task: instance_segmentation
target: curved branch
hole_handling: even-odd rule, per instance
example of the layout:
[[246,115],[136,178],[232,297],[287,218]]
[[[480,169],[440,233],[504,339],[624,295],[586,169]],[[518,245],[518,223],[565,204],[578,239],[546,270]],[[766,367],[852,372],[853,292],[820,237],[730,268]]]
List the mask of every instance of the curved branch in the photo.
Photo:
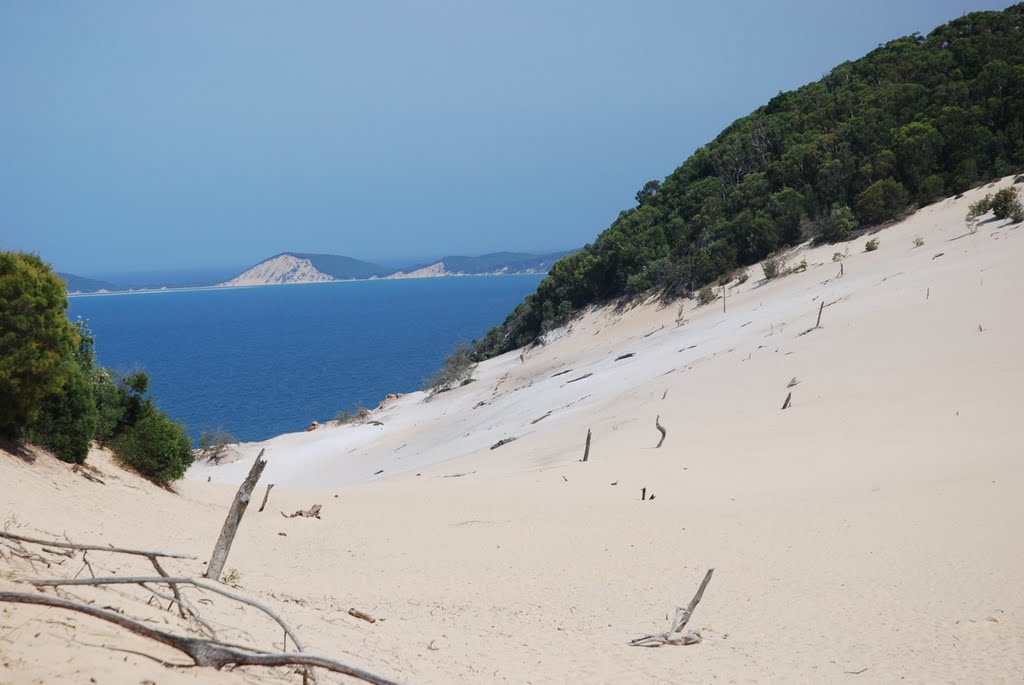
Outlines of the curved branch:
[[101,551],[150,557],[157,557],[187,559],[196,559],[195,556],[186,554],[127,549],[109,546],[68,543],[22,536],[0,530],[0,537],[25,542],[67,549],[89,551]]
[[313,666],[350,676],[377,685],[399,685],[396,682],[329,658],[308,654],[263,652],[232,647],[210,640],[178,636],[155,628],[107,609],[48,595],[0,591],[0,602],[10,602],[54,607],[82,613],[112,623],[132,632],[169,646],[189,656],[197,666],[208,666],[220,669],[226,666]]

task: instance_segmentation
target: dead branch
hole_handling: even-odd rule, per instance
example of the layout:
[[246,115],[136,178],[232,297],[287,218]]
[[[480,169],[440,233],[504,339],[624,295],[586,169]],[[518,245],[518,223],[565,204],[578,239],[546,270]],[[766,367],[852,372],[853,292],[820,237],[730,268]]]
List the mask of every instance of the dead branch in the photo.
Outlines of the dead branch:
[[394,681],[326,657],[301,653],[268,652],[231,646],[212,640],[180,636],[154,628],[144,623],[107,609],[48,595],[0,591],[0,601],[54,607],[82,613],[117,625],[131,632],[164,644],[185,654],[198,666],[221,669],[227,666],[302,666],[319,667],[378,685],[398,685]]
[[350,608],[348,612],[349,615],[359,619],[363,620],[372,624],[376,622],[377,619],[374,618],[368,614],[354,608]]
[[792,392],[789,392],[786,398],[782,407],[783,411],[784,410],[790,407],[791,402]]
[[516,440],[518,438],[514,436],[512,437],[504,438],[500,440],[491,446],[490,450],[496,449],[511,442]]
[[261,449],[254,462],[246,478],[240,486],[229,510],[205,573],[205,577],[219,580],[239,525],[251,499],[251,494],[268,462],[263,457],[265,450]]
[[264,511],[266,505],[269,498],[270,493],[275,484],[272,483],[267,485],[267,488],[263,499],[260,507],[257,513]]
[[826,306],[823,299],[820,305],[816,324],[815,328],[820,328],[820,324],[824,306]]
[[281,511],[281,515],[287,518],[303,517],[320,519],[320,512],[323,506],[319,504],[314,504],[307,510],[298,510],[291,514],[286,514]]
[[164,584],[191,585],[229,598],[260,610],[276,622],[293,642],[299,651],[305,651],[305,645],[290,626],[275,610],[264,604],[225,589],[219,584],[187,577],[143,576],[135,577],[107,577],[63,579],[30,579],[23,582],[38,587],[90,586],[101,586],[122,584]]
[[4,531],[0,531],[0,537],[18,541],[58,548],[88,551],[100,551],[149,557],[156,557],[186,559],[196,559],[195,555],[155,551],[138,550],[121,548],[109,546],[68,543],[41,539],[18,535]]
[[685,609],[677,607],[670,629],[664,633],[660,634],[649,635],[632,640],[629,644],[635,646],[655,647],[668,644],[675,645],[685,645],[696,644],[702,641],[699,631],[691,630],[682,635],[678,636],[684,629],[691,618],[696,607],[701,600],[715,568],[710,568],[705,575],[696,593]]
[[661,447],[666,437],[667,433],[666,429],[660,424],[660,414],[656,418],[656,429],[661,433],[661,437],[656,447],[657,448]]
[[591,444],[591,429],[588,428],[588,430],[585,445],[585,450],[584,455],[582,461],[587,462],[589,457],[589,453]]

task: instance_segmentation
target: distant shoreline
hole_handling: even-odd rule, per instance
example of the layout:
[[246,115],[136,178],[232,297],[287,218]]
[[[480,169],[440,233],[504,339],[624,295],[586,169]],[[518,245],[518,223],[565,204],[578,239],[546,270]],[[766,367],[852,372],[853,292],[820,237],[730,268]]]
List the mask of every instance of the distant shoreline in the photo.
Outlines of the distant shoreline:
[[377,277],[354,279],[336,279],[328,281],[291,282],[287,283],[259,283],[236,285],[222,285],[171,287],[85,292],[67,292],[68,298],[134,295],[142,295],[185,292],[210,291],[224,291],[254,288],[285,286],[303,286],[361,282],[436,280],[455,278],[508,277],[529,277],[546,276],[547,272],[542,273],[518,273],[496,274],[492,273],[476,274],[448,274],[441,276],[401,277],[402,278]]

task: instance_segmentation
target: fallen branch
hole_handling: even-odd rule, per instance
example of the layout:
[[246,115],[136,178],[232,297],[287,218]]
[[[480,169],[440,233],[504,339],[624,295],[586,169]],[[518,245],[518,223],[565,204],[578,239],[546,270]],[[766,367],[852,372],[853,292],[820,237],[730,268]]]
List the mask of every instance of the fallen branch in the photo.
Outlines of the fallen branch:
[[791,402],[792,392],[789,392],[786,398],[782,407],[783,411],[784,410],[790,407]]
[[166,552],[119,548],[109,546],[69,543],[22,536],[0,530],[0,537],[13,540],[58,548],[87,551],[100,551],[149,557],[155,557],[185,559],[197,559],[194,555]]
[[573,383],[590,377],[594,374],[592,373],[587,373],[583,375],[573,379],[566,381],[566,384]]
[[502,439],[497,442],[490,447],[490,451],[496,449],[511,442],[516,440],[518,438],[513,436],[514,437],[510,437]]
[[661,447],[667,435],[667,431],[660,423],[660,414],[656,418],[656,429],[661,433],[661,437],[656,447],[657,448]]
[[664,633],[644,636],[630,641],[629,645],[636,646],[655,647],[668,644],[675,645],[685,645],[696,644],[702,641],[699,631],[692,630],[678,637],[686,626],[700,601],[715,569],[711,568],[707,572],[696,593],[685,610],[677,607],[674,618],[669,630]]
[[349,615],[372,624],[376,622],[376,619],[362,611],[358,610],[354,608],[350,608],[348,612]]
[[266,505],[269,498],[270,493],[275,484],[272,483],[267,485],[266,491],[260,507],[258,510],[258,513],[264,511]]
[[587,462],[589,457],[589,453],[591,444],[591,429],[588,428],[588,430],[585,445],[585,450],[584,455],[582,461]]
[[398,685],[394,681],[326,657],[302,653],[267,652],[251,649],[229,646],[218,641],[180,636],[154,628],[144,623],[107,609],[48,595],[0,591],[0,601],[44,606],[64,609],[81,613],[115,624],[131,632],[172,647],[190,657],[196,666],[215,668],[219,670],[227,666],[300,666],[319,667],[378,685]]
[[281,515],[287,518],[303,517],[320,519],[320,512],[323,506],[319,504],[313,504],[309,510],[298,510],[291,514],[286,514],[281,511]]

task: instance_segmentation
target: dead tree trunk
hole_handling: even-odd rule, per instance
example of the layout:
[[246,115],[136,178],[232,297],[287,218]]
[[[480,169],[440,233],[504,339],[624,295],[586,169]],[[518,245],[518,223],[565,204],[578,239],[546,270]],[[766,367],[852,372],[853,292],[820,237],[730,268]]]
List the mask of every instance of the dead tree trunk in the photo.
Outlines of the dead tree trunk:
[[661,433],[661,437],[657,445],[656,444],[656,448],[660,448],[664,441],[667,434],[666,430],[660,423],[660,414],[656,418],[656,429]]
[[270,494],[271,489],[276,485],[272,483],[268,485],[265,494],[258,512],[263,512],[266,505]]
[[588,427],[588,431],[586,439],[585,448],[585,452],[582,461],[587,462],[588,461],[591,442],[591,431]]
[[242,517],[251,499],[251,495],[268,461],[262,458],[265,450],[261,450],[254,463],[248,475],[239,488],[226,518],[204,577],[219,581],[229,552]]

